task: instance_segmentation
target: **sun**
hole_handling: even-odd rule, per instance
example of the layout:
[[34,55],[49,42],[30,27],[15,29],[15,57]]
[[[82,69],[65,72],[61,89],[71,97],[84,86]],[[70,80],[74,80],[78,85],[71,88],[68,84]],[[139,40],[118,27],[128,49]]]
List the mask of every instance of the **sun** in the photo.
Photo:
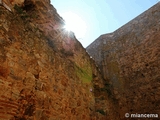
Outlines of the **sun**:
[[85,23],[82,19],[81,17],[76,14],[72,12],[66,12],[61,15],[65,21],[65,24],[64,29],[68,30],[66,31],[70,31],[74,32],[76,37],[79,38],[83,38],[85,36],[87,28]]

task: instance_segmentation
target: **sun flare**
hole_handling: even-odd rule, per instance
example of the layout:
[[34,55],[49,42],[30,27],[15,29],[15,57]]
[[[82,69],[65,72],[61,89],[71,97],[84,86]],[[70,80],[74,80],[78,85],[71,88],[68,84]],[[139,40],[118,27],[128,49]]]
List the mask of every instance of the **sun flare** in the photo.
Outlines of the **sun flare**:
[[65,22],[65,26],[64,27],[67,31],[71,31],[74,32],[76,37],[79,38],[83,38],[85,36],[86,30],[87,28],[85,23],[82,19],[81,17],[80,17],[76,14],[72,12],[67,12],[63,14],[62,15],[63,19],[64,17]]

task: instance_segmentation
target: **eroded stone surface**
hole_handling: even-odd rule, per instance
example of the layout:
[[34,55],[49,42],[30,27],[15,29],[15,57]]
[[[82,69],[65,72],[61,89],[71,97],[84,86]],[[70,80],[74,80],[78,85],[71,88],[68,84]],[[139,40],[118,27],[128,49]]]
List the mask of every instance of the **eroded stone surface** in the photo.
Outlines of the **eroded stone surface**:
[[159,105],[160,101],[159,91],[160,87],[160,2],[142,14],[131,21],[114,32],[109,34],[102,35],[90,45],[86,48],[88,52],[96,62],[100,69],[103,74],[104,78],[108,80],[113,85],[114,89],[114,93],[115,97],[118,102],[116,106],[121,119],[123,119],[125,113],[156,113],[160,115]]
[[[17,1],[22,3],[22,5],[14,4],[15,0],[9,2],[12,3],[13,13],[7,11],[4,7],[0,6],[0,78],[0,118],[4,120],[55,120],[87,120],[106,119],[108,112],[108,116],[112,117],[112,113],[109,109],[109,102],[105,100],[104,106],[98,106],[98,102],[94,100],[96,98],[100,101],[99,97],[100,93],[98,90],[104,87],[103,79],[94,63],[90,58],[86,51],[76,39],[73,33],[69,32],[69,33],[62,29],[64,24],[63,19],[59,16],[51,4],[50,6],[49,0],[33,0]],[[105,92],[107,98],[109,97]]]

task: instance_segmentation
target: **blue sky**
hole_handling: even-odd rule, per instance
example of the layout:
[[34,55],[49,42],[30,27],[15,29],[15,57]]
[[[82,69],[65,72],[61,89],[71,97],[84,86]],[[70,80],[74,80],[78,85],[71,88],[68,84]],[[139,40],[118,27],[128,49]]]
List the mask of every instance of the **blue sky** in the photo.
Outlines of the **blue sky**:
[[158,3],[158,0],[51,0],[51,2],[55,8],[56,8],[58,13],[63,17],[63,13],[68,12],[72,12],[80,17],[85,23],[87,27],[86,31],[85,36],[78,38],[77,39],[81,42],[84,47],[86,47],[102,34],[109,33],[114,31],[128,22],[143,12],[151,7],[157,3]]

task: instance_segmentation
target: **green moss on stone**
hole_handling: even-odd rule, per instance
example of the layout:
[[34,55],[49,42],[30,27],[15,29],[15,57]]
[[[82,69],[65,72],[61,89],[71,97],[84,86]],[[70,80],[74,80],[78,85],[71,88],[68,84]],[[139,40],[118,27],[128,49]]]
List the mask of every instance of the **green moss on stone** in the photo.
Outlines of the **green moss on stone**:
[[88,66],[82,68],[76,65],[75,66],[75,70],[77,75],[83,82],[84,83],[90,83],[92,79],[92,71],[91,66],[88,65]]

